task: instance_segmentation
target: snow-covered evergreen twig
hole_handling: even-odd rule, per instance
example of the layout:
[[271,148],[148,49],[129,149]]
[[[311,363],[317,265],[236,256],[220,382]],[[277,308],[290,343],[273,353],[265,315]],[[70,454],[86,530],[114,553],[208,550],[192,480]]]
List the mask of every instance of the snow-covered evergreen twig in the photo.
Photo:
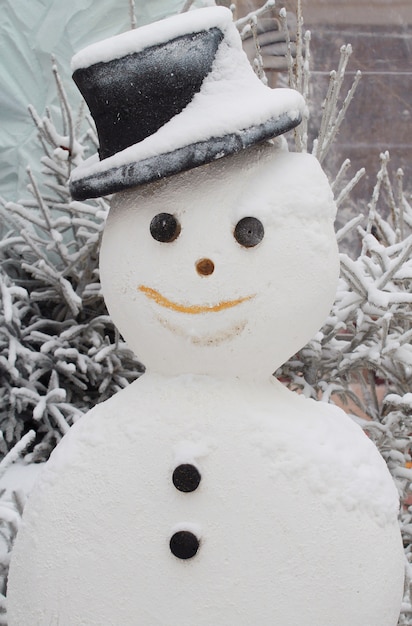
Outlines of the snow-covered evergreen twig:
[[261,53],[261,48],[259,42],[258,32],[257,27],[257,18],[258,17],[254,16],[250,23],[250,27],[252,34],[256,52],[253,66],[257,75],[262,82],[267,85],[268,81],[264,70],[262,54]]
[[129,0],[129,9],[130,23],[130,27],[132,30],[136,28],[137,24],[135,12],[135,1],[133,0]]
[[195,0],[186,0],[181,10],[181,13],[188,12],[191,7],[194,1]]
[[350,103],[353,98],[355,92],[361,76],[360,70],[356,73],[355,78],[340,108],[338,108],[339,98],[343,84],[347,64],[352,53],[352,48],[350,43],[341,47],[338,70],[330,72],[330,79],[328,91],[323,106],[323,112],[321,125],[318,137],[313,146],[313,153],[318,159],[322,163],[329,151],[331,146],[337,135]]
[[240,32],[242,38],[248,31],[249,25],[253,22],[258,18],[262,16],[270,10],[275,7],[275,0],[267,0],[261,7],[252,11],[245,16],[238,18],[235,22],[237,27]]
[[34,430],[31,430],[23,436],[5,456],[0,463],[0,478],[4,474],[11,464],[18,460],[25,452],[29,446],[33,443],[36,434]]
[[[361,72],[357,71],[352,84],[342,102],[341,95],[347,65],[352,52],[352,45],[348,44],[341,47],[338,69],[330,71],[330,79],[328,89],[322,107],[322,117],[317,137],[313,140],[312,152],[322,164],[336,138],[361,78]],[[288,26],[286,9],[282,8],[279,13],[280,22],[284,33],[287,45],[288,81],[290,87],[299,91],[307,101],[309,96],[311,51],[310,49],[311,35],[310,31],[304,31],[304,24],[301,0],[297,1],[297,23],[296,54],[293,54],[293,48]],[[308,119],[307,116],[295,130],[296,151],[308,151]]]
[[22,491],[14,491],[6,498],[5,490],[0,490],[0,540],[2,551],[0,562],[0,626],[7,626],[6,598],[8,570],[14,542],[16,536],[21,522],[26,499],[26,497]]

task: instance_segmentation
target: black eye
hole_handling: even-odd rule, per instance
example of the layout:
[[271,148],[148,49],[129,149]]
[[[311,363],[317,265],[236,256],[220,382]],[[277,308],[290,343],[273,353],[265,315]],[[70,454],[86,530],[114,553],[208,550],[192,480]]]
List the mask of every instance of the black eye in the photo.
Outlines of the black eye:
[[160,213],[151,220],[150,227],[150,233],[155,240],[161,242],[172,242],[179,236],[181,228],[179,222],[172,214],[166,213]]
[[234,231],[234,236],[239,244],[247,248],[256,246],[258,244],[262,241],[264,234],[264,228],[262,223],[257,218],[251,217],[245,217],[238,222]]

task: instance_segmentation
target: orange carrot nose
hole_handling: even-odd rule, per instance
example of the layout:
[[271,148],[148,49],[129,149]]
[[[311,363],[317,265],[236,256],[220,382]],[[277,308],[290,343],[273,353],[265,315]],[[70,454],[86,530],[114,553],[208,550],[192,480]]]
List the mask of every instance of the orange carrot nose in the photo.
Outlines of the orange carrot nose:
[[202,276],[207,276],[211,275],[214,271],[214,265],[213,261],[207,258],[203,258],[199,260],[198,260],[195,265],[197,273]]

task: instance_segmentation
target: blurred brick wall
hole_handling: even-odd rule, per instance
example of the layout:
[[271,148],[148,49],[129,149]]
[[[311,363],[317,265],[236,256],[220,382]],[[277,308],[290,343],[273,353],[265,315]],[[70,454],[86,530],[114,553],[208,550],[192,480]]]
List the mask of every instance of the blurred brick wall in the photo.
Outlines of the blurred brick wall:
[[[311,138],[315,135],[319,124],[322,101],[327,91],[330,70],[338,67],[340,46],[347,43],[352,44],[353,52],[348,67],[344,96],[352,81],[355,73],[360,68],[363,76],[337,140],[324,165],[331,174],[335,173],[344,159],[348,157],[352,160],[352,172],[364,166],[367,172],[354,193],[355,197],[368,199],[372,191],[379,166],[379,153],[389,149],[391,156],[391,169],[403,168],[405,172],[405,185],[412,192],[412,0],[302,0],[304,27],[312,32],[311,50],[312,92]],[[263,0],[236,0],[237,18],[263,5]],[[272,16],[276,16],[282,6],[296,13],[297,0],[277,0]],[[276,73],[269,77],[272,85],[276,84]],[[220,0],[220,3],[230,4],[232,0]]]
[[[305,20],[307,24],[325,23],[338,24],[360,24],[375,25],[380,24],[388,26],[388,23],[402,25],[406,23],[412,24],[412,4],[410,0],[302,0],[302,5],[305,16]],[[276,4],[279,9],[283,4],[278,0]],[[297,0],[291,0],[296,8]]]
[[350,157],[354,169],[365,166],[368,172],[359,185],[357,195],[364,198],[371,193],[379,163],[379,152],[389,149],[391,156],[391,170],[401,167],[405,170],[405,184],[412,191],[412,0],[303,0],[305,27],[312,31],[312,59],[314,98],[317,104],[313,113],[313,120],[316,124],[320,104],[327,89],[330,69],[337,68],[339,57],[339,49],[342,44],[351,43],[354,51],[349,62],[347,88],[357,69],[362,71],[362,79],[341,130],[336,146],[325,166],[334,172],[345,157]]

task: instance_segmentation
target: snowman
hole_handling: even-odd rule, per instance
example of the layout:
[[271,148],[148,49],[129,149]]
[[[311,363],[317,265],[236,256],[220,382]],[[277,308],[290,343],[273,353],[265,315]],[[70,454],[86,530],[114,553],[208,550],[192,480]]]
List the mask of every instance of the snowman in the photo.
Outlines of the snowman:
[[115,193],[101,248],[101,281],[108,309],[124,338],[146,366],[146,373],[124,390],[94,408],[75,424],[53,453],[29,501],[14,550],[9,579],[9,626],[396,626],[403,588],[403,553],[397,520],[398,496],[384,462],[367,436],[338,408],[291,393],[271,374],[312,337],[322,324],[334,299],[339,267],[333,224],[336,206],[326,177],[314,156],[288,153],[281,135],[298,124],[305,110],[300,95],[290,90],[272,90],[261,84],[248,64],[228,9],[208,8],[183,14],[89,47],[74,58],[74,77],[95,118],[100,140],[100,158],[87,161],[72,174],[71,189],[76,199]]

